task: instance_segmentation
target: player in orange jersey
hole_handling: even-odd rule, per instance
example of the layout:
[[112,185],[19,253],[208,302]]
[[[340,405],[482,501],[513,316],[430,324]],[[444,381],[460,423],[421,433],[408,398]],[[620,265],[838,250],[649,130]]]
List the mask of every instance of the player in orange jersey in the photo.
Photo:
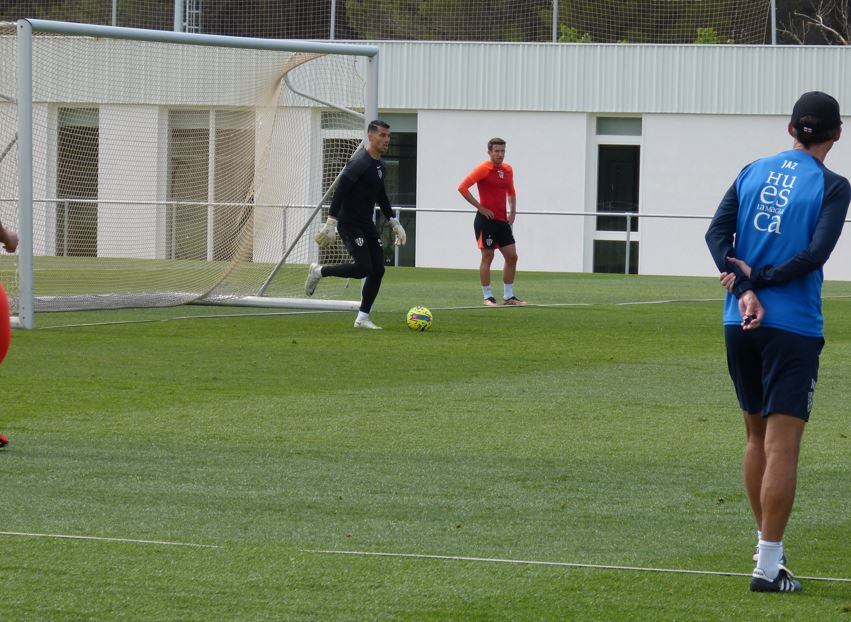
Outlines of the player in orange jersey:
[[[512,228],[516,215],[516,193],[514,188],[512,167],[504,162],[506,143],[502,138],[492,138],[488,143],[488,159],[475,167],[459,186],[458,191],[477,211],[474,223],[474,230],[481,257],[479,271],[485,306],[497,306],[491,287],[491,266],[496,249],[500,250],[504,260],[503,280],[504,286],[503,305],[527,305],[525,301],[518,299],[514,294],[513,288],[518,258]],[[477,185],[479,197],[478,201],[469,190],[473,183]]]

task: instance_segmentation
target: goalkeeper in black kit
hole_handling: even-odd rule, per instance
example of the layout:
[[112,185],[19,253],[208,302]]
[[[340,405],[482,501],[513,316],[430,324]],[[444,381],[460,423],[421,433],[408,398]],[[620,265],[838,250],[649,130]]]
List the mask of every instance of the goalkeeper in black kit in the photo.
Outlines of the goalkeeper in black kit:
[[373,222],[374,207],[377,203],[393,229],[396,245],[405,245],[406,234],[398,219],[394,217],[385,189],[384,180],[386,169],[381,157],[388,150],[391,134],[389,125],[380,119],[368,124],[366,145],[358,148],[343,170],[330,206],[329,217],[314,239],[320,247],[327,247],[334,243],[337,233],[354,262],[323,266],[313,262],[310,266],[304,290],[309,297],[313,294],[320,279],[324,277],[335,277],[364,279],[361,303],[354,328],[381,329],[369,318],[369,313],[377,296],[385,270],[383,250],[379,233]]

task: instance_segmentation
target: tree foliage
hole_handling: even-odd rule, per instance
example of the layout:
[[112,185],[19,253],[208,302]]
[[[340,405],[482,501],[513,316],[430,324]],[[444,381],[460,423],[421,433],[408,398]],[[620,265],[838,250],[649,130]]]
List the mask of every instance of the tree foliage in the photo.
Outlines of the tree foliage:
[[765,20],[752,18],[756,14],[762,14],[767,4],[766,0],[719,0],[715,3],[709,2],[687,1],[673,2],[666,0],[574,0],[559,3],[559,21],[582,33],[588,32],[594,42],[667,43],[694,43],[701,29],[705,38],[710,31],[717,33],[718,42],[763,42],[765,38]]
[[561,43],[592,43],[592,38],[588,32],[580,34],[576,29],[565,24],[560,24],[560,35],[558,41]]
[[788,0],[784,2],[778,2],[778,40],[785,43],[800,44],[830,44],[849,45],[851,41],[851,0]]
[[352,30],[362,38],[375,40],[388,39],[488,41],[540,41],[541,34],[550,32],[551,0],[528,0],[522,3],[511,0],[488,0],[484,11],[481,3],[455,0],[347,0],[346,5],[346,17]]
[[99,24],[108,24],[111,20],[111,3],[106,3],[101,0],[23,0],[17,1],[13,0],[9,2],[4,2],[0,11],[0,21],[13,21],[23,18],[31,18]]
[[[552,0],[336,0],[335,38],[383,40],[549,41],[552,37]],[[681,0],[559,0],[559,40],[606,42],[666,43],[770,42],[766,20],[743,19],[749,14],[762,13],[769,0]],[[255,37],[328,39],[331,21],[331,0],[202,0],[201,32]],[[776,0],[779,43],[793,44],[849,44],[851,40],[851,0]],[[103,24],[112,23],[112,0],[0,0],[0,21],[12,21],[25,17]],[[172,29],[174,14],[174,0],[117,0],[118,26]],[[712,6],[725,10],[709,12]]]

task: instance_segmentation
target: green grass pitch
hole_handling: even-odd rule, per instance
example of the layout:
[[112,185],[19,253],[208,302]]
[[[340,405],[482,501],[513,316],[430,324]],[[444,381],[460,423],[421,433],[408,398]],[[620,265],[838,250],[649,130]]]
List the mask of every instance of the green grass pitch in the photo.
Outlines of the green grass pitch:
[[[747,578],[480,562],[319,554],[313,550],[367,551],[749,573],[755,534],[740,479],[743,428],[725,368],[720,317],[722,290],[715,279],[520,273],[516,293],[545,307],[483,309],[475,271],[390,269],[372,317],[384,331],[355,331],[352,313],[279,314],[261,310],[200,307],[38,315],[36,331],[15,331],[10,353],[0,370],[3,399],[0,429],[13,443],[0,453],[0,531],[202,544],[213,548],[0,534],[0,620],[851,620],[851,582],[805,581],[805,592],[793,595],[751,594]],[[826,346],[812,420],[804,437],[797,503],[785,538],[791,569],[800,576],[851,578],[851,423],[848,394],[851,367],[851,282],[826,284]],[[435,315],[433,330],[419,335],[405,328],[405,310],[427,305]]]

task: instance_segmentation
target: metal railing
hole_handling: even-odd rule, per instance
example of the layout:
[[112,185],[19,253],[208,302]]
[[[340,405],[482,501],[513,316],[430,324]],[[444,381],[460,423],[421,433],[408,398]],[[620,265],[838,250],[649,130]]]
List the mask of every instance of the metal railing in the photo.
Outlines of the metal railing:
[[[612,217],[625,219],[624,256],[625,274],[629,274],[631,269],[630,246],[632,239],[632,219],[649,218],[682,219],[699,220],[711,220],[712,215],[663,214],[628,212],[596,211],[592,212],[584,211],[545,211],[523,210],[522,216],[551,216]],[[470,210],[407,207],[398,207],[393,209],[397,216],[402,212],[471,214]],[[398,247],[396,253],[396,261],[393,265],[398,265]]]
[[[259,204],[235,202],[180,201],[166,200],[155,201],[149,200],[136,200],[73,198],[53,198],[49,199],[35,199],[33,203],[46,204],[55,204],[65,211],[62,249],[67,248],[68,222],[68,212],[70,204],[77,202],[90,204],[119,205],[139,205],[177,207],[251,207],[275,209],[315,209],[316,205],[280,204],[267,203]],[[552,211],[524,210],[520,213],[524,216],[570,216],[587,218],[608,217],[623,218],[625,222],[625,231],[600,231],[604,233],[623,233],[624,263],[624,273],[629,275],[631,267],[630,246],[634,238],[632,228],[633,220],[646,219],[699,220],[710,221],[713,215],[595,211]],[[472,211],[467,209],[427,208],[418,208],[412,205],[393,206],[394,215],[398,218],[404,213],[442,213],[462,216],[466,215],[473,216]],[[0,203],[17,203],[18,198],[0,197]],[[399,265],[399,247],[394,247],[394,267]],[[607,238],[607,241],[621,241],[616,239]],[[376,206],[376,218],[380,211]],[[851,222],[851,216],[844,221]]]

